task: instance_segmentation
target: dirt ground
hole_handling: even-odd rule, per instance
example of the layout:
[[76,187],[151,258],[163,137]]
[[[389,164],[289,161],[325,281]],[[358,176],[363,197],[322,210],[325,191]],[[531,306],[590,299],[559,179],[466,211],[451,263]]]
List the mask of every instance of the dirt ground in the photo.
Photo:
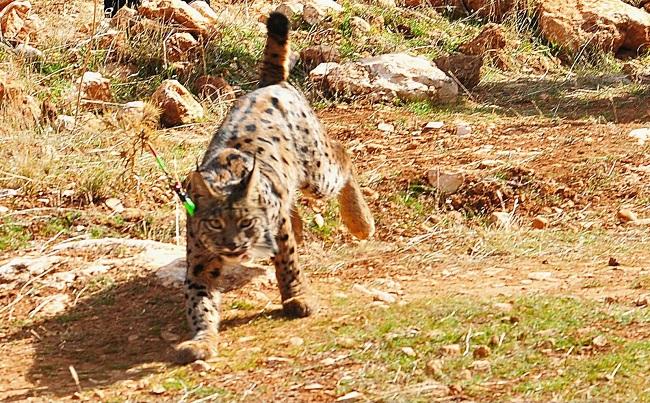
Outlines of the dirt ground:
[[[628,134],[649,124],[646,92],[630,91],[623,85],[602,85],[599,78],[553,81],[538,77],[501,83],[483,83],[466,99],[445,109],[339,103],[317,111],[329,134],[344,143],[353,156],[366,196],[376,217],[377,231],[373,240],[358,242],[340,224],[334,204],[303,200],[306,240],[300,248],[301,260],[322,303],[321,313],[305,320],[289,321],[280,315],[278,294],[272,280],[257,281],[224,294],[220,355],[206,366],[177,367],[170,360],[173,345],[189,336],[183,313],[182,293],[177,284],[165,282],[155,273],[170,262],[152,264],[137,258],[144,248],[111,244],[59,249],[75,235],[34,237],[26,246],[0,254],[0,268],[16,257],[50,256],[54,259],[42,273],[25,277],[26,266],[17,266],[18,274],[0,283],[0,401],[332,401],[360,389],[359,401],[485,401],[567,400],[565,394],[529,394],[515,385],[547,376],[533,371],[510,376],[496,373],[466,387],[456,378],[438,383],[411,382],[407,369],[384,369],[391,379],[368,377],[367,370],[384,358],[366,356],[367,344],[345,347],[348,328],[372,328],[384,310],[391,313],[424,303],[443,306],[446,301],[515,304],[523,298],[567,298],[602,307],[615,306],[623,312],[647,312],[650,272],[648,226],[622,223],[617,213],[625,207],[641,218],[650,217],[650,159],[647,146]],[[62,218],[72,211],[82,215],[74,224],[90,227],[116,214],[104,205],[39,207],[37,201],[19,196],[0,199],[12,208],[3,216],[27,225],[35,234],[43,224],[42,216]],[[463,184],[451,195],[441,195],[427,179],[432,169],[462,174]],[[622,338],[646,341],[650,331],[646,313],[644,317],[615,334]],[[209,122],[173,133],[191,141],[213,131],[217,124]],[[508,225],[493,224],[490,218],[493,212],[511,213]],[[364,292],[375,288],[391,295],[386,301]],[[63,309],[47,314],[56,298],[65,298]],[[471,133],[459,135],[456,129],[461,122],[471,127]],[[544,217],[544,229],[532,228],[534,217]],[[444,122],[441,129],[425,129],[427,122]],[[423,357],[413,366],[420,371],[430,356]],[[408,321],[408,329],[420,326],[420,317]],[[392,123],[393,130],[379,130],[380,123]],[[325,218],[322,226],[315,224],[315,213]],[[182,248],[171,247],[176,257],[182,258]],[[151,202],[141,209],[155,211],[158,207]],[[590,387],[577,398],[588,400]],[[638,400],[650,399],[647,388]],[[445,393],[437,394],[439,384],[445,384]]]

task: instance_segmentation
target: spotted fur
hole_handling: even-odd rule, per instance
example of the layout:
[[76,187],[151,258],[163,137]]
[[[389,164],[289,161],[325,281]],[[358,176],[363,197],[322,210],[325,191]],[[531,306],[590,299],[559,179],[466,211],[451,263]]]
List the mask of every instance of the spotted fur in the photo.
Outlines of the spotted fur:
[[[338,197],[342,219],[353,235],[364,240],[374,234],[374,221],[357,183],[350,158],[342,146],[328,138],[315,114],[302,94],[282,79],[279,83],[263,87],[239,99],[214,136],[197,171],[191,173],[187,179],[188,193],[197,206],[195,215],[187,218],[187,269],[185,287],[186,307],[189,324],[195,333],[194,338],[178,345],[178,361],[184,363],[214,355],[219,321],[219,283],[223,269],[247,255],[273,257],[283,309],[289,316],[302,317],[310,315],[317,309],[316,299],[309,293],[307,279],[298,262],[297,244],[300,238],[301,220],[293,208],[298,191],[319,198]],[[288,33],[287,17],[275,14],[269,20],[269,25],[283,23]],[[269,29],[269,41],[273,41],[273,29]]]

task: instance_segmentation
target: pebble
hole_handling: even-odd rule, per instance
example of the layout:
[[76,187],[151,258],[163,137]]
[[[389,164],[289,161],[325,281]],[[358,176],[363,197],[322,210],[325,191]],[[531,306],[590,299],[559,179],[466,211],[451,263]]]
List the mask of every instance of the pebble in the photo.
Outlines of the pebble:
[[363,394],[357,391],[352,391],[336,399],[336,402],[354,402],[359,401],[363,398]]
[[608,341],[606,337],[602,335],[601,335],[594,337],[592,341],[592,344],[597,347],[605,347],[608,343]]
[[170,342],[174,342],[179,340],[180,338],[180,336],[168,331],[161,331],[161,333],[160,337],[165,341]]
[[199,372],[201,371],[208,372],[212,370],[212,368],[210,364],[202,360],[195,360],[191,365],[192,370]]
[[325,221],[322,215],[320,214],[315,214],[314,217],[314,222],[318,228],[322,228],[325,224]]
[[491,355],[491,349],[487,346],[483,345],[479,345],[474,349],[473,353],[473,357],[476,358],[485,358]]
[[304,339],[294,336],[289,339],[288,344],[292,346],[297,347],[304,345]]
[[378,125],[378,129],[382,131],[387,133],[391,133],[395,131],[395,128],[393,124],[387,123],[383,123],[383,122],[379,124]]
[[473,362],[472,367],[475,371],[480,372],[490,372],[491,370],[491,364],[489,361],[485,360],[477,360]]
[[528,278],[532,280],[541,281],[546,281],[551,279],[554,273],[550,272],[532,272],[528,274]]
[[452,345],[448,345],[442,346],[440,351],[443,356],[457,356],[461,354],[461,349],[459,344],[450,344]]
[[434,359],[427,362],[425,368],[425,373],[430,376],[438,377],[439,378],[443,376],[444,376],[443,367],[443,361],[439,359]]
[[403,347],[401,350],[404,354],[410,357],[414,357],[417,355],[414,349],[410,347]]
[[536,229],[540,229],[540,230],[545,228],[549,226],[549,221],[545,218],[541,216],[538,216],[533,219],[532,223],[532,227]]
[[617,217],[619,221],[620,222],[624,224],[630,222],[634,222],[638,220],[638,218],[636,214],[632,211],[628,209],[619,209],[617,213]]
[[456,125],[456,134],[459,136],[467,136],[471,134],[472,132],[472,128],[468,123],[464,122],[457,122]]

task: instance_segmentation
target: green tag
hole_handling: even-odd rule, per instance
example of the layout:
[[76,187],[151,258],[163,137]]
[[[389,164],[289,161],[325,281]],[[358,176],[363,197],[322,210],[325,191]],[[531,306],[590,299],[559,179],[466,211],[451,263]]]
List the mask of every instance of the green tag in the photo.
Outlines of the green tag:
[[196,207],[192,200],[186,197],[185,202],[184,200],[183,204],[187,212],[190,216],[194,216]]

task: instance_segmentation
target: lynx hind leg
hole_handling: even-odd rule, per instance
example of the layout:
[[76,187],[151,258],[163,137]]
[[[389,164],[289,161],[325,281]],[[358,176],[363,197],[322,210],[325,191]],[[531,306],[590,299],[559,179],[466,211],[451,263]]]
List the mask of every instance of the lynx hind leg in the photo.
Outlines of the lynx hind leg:
[[334,155],[341,167],[344,175],[347,179],[343,187],[338,196],[341,218],[343,222],[352,234],[359,239],[368,239],[374,234],[375,230],[374,218],[367,204],[364,199],[360,188],[357,182],[352,163],[348,154],[340,143],[334,143],[333,146]]

